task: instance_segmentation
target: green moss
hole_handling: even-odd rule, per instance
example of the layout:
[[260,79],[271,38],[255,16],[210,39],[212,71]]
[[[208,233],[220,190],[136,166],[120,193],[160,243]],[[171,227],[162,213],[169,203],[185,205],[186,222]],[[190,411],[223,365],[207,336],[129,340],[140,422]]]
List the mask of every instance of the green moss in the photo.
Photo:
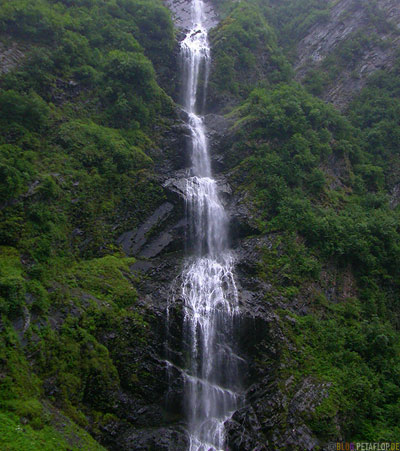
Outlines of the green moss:
[[152,161],[140,148],[131,145],[122,137],[118,131],[100,126],[93,123],[86,123],[79,121],[72,121],[61,126],[59,132],[59,138],[64,148],[73,154],[75,158],[81,162],[86,167],[90,168],[94,166],[99,169],[110,170],[110,163],[115,165],[116,172],[122,172],[134,169],[140,169],[150,165]]
[[29,364],[21,350],[18,337],[13,328],[8,325],[2,332],[0,343],[0,367],[3,375],[2,379],[1,404],[11,401],[29,399],[39,395],[40,391],[39,385],[40,381],[38,377],[31,372]]
[[18,252],[16,249],[10,247],[0,246],[0,312],[12,316],[14,316],[21,312],[21,308],[24,301],[26,288],[25,282],[22,271],[22,266]]
[[120,307],[125,307],[131,305],[136,301],[137,294],[133,284],[137,281],[130,273],[129,266],[133,264],[135,259],[109,255],[102,258],[81,262],[76,265],[64,276],[69,287],[79,287],[86,293],[90,293],[96,299],[115,303]]
[[55,426],[47,425],[39,429],[32,428],[30,424],[22,424],[19,419],[15,414],[0,412],[0,445],[3,450],[8,451],[36,451],[43,450],[47,451],[60,450],[74,450],[99,451],[104,449],[90,437],[90,435],[83,430],[72,424]]

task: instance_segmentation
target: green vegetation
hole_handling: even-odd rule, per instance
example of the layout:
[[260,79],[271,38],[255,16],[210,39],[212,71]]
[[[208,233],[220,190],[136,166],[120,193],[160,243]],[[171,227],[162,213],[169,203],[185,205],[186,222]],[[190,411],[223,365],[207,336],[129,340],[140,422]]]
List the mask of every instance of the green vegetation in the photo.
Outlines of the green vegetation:
[[399,79],[400,69],[400,58],[398,57],[391,72],[378,72],[369,79],[366,87],[350,106],[348,111],[350,120],[361,128],[366,151],[370,156],[384,170],[386,186],[388,190],[392,189],[398,179],[399,169],[399,161],[400,129],[397,118],[400,112],[400,83]]
[[[84,429],[98,437],[99,428],[113,421],[116,397],[122,383],[139,394],[143,376],[139,363],[128,363],[125,338],[139,350],[146,342],[148,325],[138,310],[131,310],[137,299],[136,282],[129,268],[134,261],[123,257],[114,242],[123,228],[134,227],[163,200],[162,188],[156,183],[149,151],[157,147],[156,123],[159,131],[174,120],[173,102],[158,83],[153,64],[158,67],[161,80],[168,75],[173,57],[175,38],[170,15],[158,0],[78,1],[1,1],[0,24],[1,40],[6,48],[13,43],[24,53],[16,68],[2,75],[0,81],[0,177],[0,383],[0,448],[6,450],[103,449]],[[105,334],[111,330],[121,338],[108,350]]]
[[[15,68],[0,76],[0,385],[0,448],[5,450],[100,449],[104,431],[117,422],[130,422],[116,407],[121,388],[148,405],[148,392],[158,379],[142,364],[153,333],[135,290],[138,282],[130,270],[134,260],[123,255],[114,242],[121,232],[135,228],[165,200],[154,166],[161,135],[175,120],[174,104],[168,94],[175,93],[175,36],[170,16],[159,0],[0,0],[0,40],[6,48],[15,45],[22,53]],[[316,98],[369,47],[390,45],[364,29],[352,33],[319,68],[310,70],[302,86],[293,81],[291,61],[295,45],[313,25],[327,19],[331,3],[317,0],[225,0],[218,5],[224,19],[209,35],[214,55],[209,87],[210,108],[224,109],[234,121],[232,139],[224,160],[236,193],[242,194],[253,214],[258,233],[273,237],[270,249],[263,249],[257,275],[271,285],[264,302],[280,301],[280,327],[297,352],[282,351],[281,381],[293,375],[296,383],[308,376],[330,385],[329,395],[315,411],[304,416],[305,423],[324,441],[337,439],[337,425],[347,440],[393,440],[399,436],[400,356],[399,352],[400,216],[398,197],[400,130],[400,59],[390,72],[378,72],[370,78],[366,87],[343,114]],[[390,25],[371,2],[359,1],[375,30],[389,30]],[[307,306],[307,315],[301,316],[295,307],[297,300]]]
[[242,98],[248,95],[254,86],[259,83],[267,84],[290,79],[291,68],[278,46],[275,32],[267,23],[262,12],[262,7],[252,2],[230,4],[229,13],[225,13],[226,17],[212,32],[210,37],[212,45],[214,66],[210,80],[210,99],[217,98],[219,102],[228,96]]
[[[283,329],[299,351],[298,355],[283,354],[289,373],[282,372],[282,380],[293,373],[299,382],[306,375],[332,384],[329,396],[317,410],[304,419],[318,436],[327,441],[337,439],[337,420],[345,437],[350,440],[389,440],[398,434],[398,398],[400,391],[398,372],[400,366],[398,297],[400,278],[398,263],[400,256],[400,209],[391,207],[388,191],[398,167],[392,164],[399,157],[395,138],[398,125],[393,122],[398,106],[392,96],[398,85],[395,74],[377,75],[354,103],[349,120],[296,84],[281,84],[272,89],[255,89],[244,103],[232,113],[235,118],[233,145],[230,158],[237,190],[245,192],[262,233],[273,233],[275,243],[271,249],[265,249],[259,267],[259,275],[274,286],[265,299],[272,303],[276,297],[290,305],[293,299],[302,299],[314,314],[303,317],[294,315],[296,322],[286,321],[287,311],[281,313]],[[337,304],[326,298],[325,293],[330,291],[320,275],[335,268],[344,277],[351,277],[353,289]],[[371,148],[371,136],[390,127],[394,134],[381,133],[385,148]]]
[[[60,424],[55,427],[48,425],[38,428],[34,428],[29,424],[21,426],[20,417],[14,414],[5,414],[0,412],[0,432],[1,436],[0,441],[1,448],[5,451],[18,451],[22,450],[31,451],[42,450],[46,451],[61,450],[63,451],[74,450],[100,451],[105,449],[98,444],[91,436],[82,430],[71,424]],[[62,420],[68,422],[65,416]]]
[[286,50],[291,50],[296,43],[305,36],[313,25],[317,23],[324,23],[329,16],[330,7],[335,1],[303,0],[268,0],[267,4],[265,8],[270,22],[275,28],[281,44]]
[[[280,325],[288,338],[291,349],[296,348],[299,352],[283,350],[278,379],[284,381],[290,379],[287,396],[294,396],[293,390],[305,377],[324,385],[328,388],[321,404],[313,411],[304,411],[304,421],[321,440],[329,442],[340,436],[353,441],[390,441],[399,435],[399,410],[398,401],[400,390],[398,382],[399,374],[399,356],[398,335],[393,329],[392,325],[377,316],[372,316],[367,320],[362,312],[362,306],[358,299],[350,297],[339,303],[330,302],[322,293],[315,293],[310,303],[313,313],[306,316],[299,316],[284,310],[280,311],[281,320]],[[266,360],[263,364],[271,365],[273,363]],[[307,282],[305,278],[302,283],[303,287]]]

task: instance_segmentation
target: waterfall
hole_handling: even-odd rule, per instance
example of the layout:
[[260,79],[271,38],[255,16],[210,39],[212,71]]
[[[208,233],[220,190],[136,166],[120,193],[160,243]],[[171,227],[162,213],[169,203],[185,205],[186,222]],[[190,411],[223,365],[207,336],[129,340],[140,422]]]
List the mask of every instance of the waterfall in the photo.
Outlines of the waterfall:
[[[187,213],[190,226],[190,241],[193,255],[188,257],[181,276],[181,296],[184,303],[184,334],[186,343],[187,367],[183,372],[185,383],[184,397],[190,440],[190,451],[223,450],[225,442],[224,424],[240,404],[239,368],[241,358],[236,354],[234,324],[238,314],[238,296],[233,272],[234,258],[228,247],[228,217],[219,197],[216,181],[212,177],[211,165],[205,127],[199,106],[204,104],[210,61],[210,51],[204,19],[204,0],[192,0],[192,27],[181,44],[183,79],[183,105],[186,112],[191,133],[191,167],[186,180],[186,193]],[[200,90],[200,76],[202,82]]]

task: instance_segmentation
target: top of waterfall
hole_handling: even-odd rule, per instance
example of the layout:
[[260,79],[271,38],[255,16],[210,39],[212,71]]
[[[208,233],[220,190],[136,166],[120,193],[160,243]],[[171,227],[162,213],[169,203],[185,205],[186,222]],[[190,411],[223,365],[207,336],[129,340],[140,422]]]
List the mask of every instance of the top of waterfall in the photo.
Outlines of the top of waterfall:
[[[194,24],[193,21],[192,10],[193,2],[190,0],[164,0],[165,5],[169,8],[172,13],[175,26],[182,31],[187,31],[193,28]],[[208,30],[214,27],[218,24],[219,20],[218,16],[212,4],[209,0],[203,0],[204,7],[201,26],[202,25],[204,29]]]

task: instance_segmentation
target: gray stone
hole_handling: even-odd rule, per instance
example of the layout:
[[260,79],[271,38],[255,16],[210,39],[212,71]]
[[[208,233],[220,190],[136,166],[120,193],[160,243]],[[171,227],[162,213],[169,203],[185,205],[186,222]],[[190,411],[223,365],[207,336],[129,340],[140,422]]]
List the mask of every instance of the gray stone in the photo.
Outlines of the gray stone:
[[9,72],[17,67],[22,61],[25,57],[24,51],[20,48],[16,42],[11,42],[6,44],[0,41],[0,74],[4,74]]
[[[175,25],[179,30],[183,32],[189,30],[192,24],[191,9],[191,5],[190,1],[186,0],[164,0],[165,5],[170,9]],[[206,0],[205,21],[205,25],[208,30],[214,27],[218,24],[219,20],[218,16],[212,4],[209,0]]]
[[[365,85],[367,78],[376,71],[381,69],[388,70],[393,66],[397,49],[400,43],[400,38],[395,30],[378,28],[370,19],[368,9],[357,0],[341,0],[334,3],[327,21],[320,21],[310,28],[309,33],[297,44],[297,59],[295,65],[296,76],[298,80],[303,80],[311,68],[318,68],[324,60],[355,32],[365,30],[369,33],[374,33],[381,39],[369,45],[353,60],[349,66],[344,68],[338,77],[330,84],[322,97],[340,109],[345,109],[349,102]],[[400,6],[398,0],[380,0],[376,3],[383,15],[388,20],[397,28],[400,26]],[[391,45],[381,45],[389,41]]]
[[172,204],[168,202],[163,203],[138,229],[129,231],[122,234],[117,240],[117,244],[121,245],[122,248],[126,255],[136,255],[148,241],[148,236],[146,235],[152,231],[150,230],[166,220],[174,208]]

